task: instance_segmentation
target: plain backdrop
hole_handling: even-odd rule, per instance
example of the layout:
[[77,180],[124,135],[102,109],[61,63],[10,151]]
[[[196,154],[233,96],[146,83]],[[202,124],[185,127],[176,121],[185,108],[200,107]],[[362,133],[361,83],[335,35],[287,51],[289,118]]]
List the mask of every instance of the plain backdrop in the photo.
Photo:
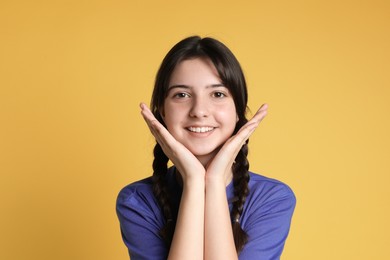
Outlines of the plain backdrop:
[[234,52],[241,63],[247,78],[251,111],[255,111],[263,103],[269,103],[269,114],[250,140],[250,154],[251,170],[288,183],[296,193],[297,205],[290,233],[282,258],[288,260],[389,259],[390,207],[390,88],[390,2],[385,0],[255,1],[102,0],[90,1],[83,0],[33,1],[14,0],[0,2],[0,259],[9,260],[79,260],[128,259],[127,250],[122,242],[115,210],[115,200],[120,189],[129,183],[150,175],[154,141],[140,115],[138,105],[142,101],[149,103],[155,74],[163,57],[173,44],[189,35],[211,36],[223,41]]

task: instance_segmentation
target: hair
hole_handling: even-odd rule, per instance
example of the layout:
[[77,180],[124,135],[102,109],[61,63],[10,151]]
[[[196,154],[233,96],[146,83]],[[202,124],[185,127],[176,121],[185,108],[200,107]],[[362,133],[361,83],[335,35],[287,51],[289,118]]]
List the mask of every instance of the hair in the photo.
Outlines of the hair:
[[[202,38],[198,36],[191,36],[177,43],[166,55],[157,73],[151,101],[151,109],[157,120],[165,126],[161,113],[167,93],[171,76],[175,68],[181,61],[196,58],[207,58],[212,62],[216,69],[223,84],[229,89],[234,101],[238,120],[233,134],[236,134],[239,129],[248,121],[245,115],[247,108],[247,101],[248,97],[245,79],[240,65],[238,61],[231,51],[221,42],[212,38]],[[249,163],[247,159],[248,149],[248,139],[239,152],[232,167],[234,193],[233,206],[231,211],[232,227],[236,250],[239,253],[247,242],[249,236],[241,228],[239,220],[242,213],[244,204],[249,191],[248,185],[249,179]],[[166,184],[165,179],[168,169],[167,164],[169,160],[157,142],[154,149],[153,174],[153,192],[162,210],[165,220],[165,226],[160,230],[160,234],[166,243],[168,247],[170,247],[175,227],[175,222],[176,218],[174,215],[172,205],[170,200],[171,196]]]

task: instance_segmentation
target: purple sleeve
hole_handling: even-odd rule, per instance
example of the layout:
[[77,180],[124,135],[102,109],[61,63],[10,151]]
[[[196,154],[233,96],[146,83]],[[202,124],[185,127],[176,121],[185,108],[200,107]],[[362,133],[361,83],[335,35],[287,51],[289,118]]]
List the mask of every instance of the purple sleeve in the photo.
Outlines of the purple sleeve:
[[125,188],[120,193],[117,200],[117,213],[119,220],[123,240],[128,249],[131,260],[150,260],[167,259],[167,250],[164,242],[161,238],[158,233],[163,223],[159,210],[152,197],[138,192],[134,189]]
[[288,235],[292,216],[296,202],[295,196],[289,187],[283,184],[277,188],[269,191],[266,200],[260,202],[255,199],[250,203],[252,208],[248,210],[248,216],[245,220],[245,226],[243,226],[249,237],[248,242],[244,247],[239,257],[240,260],[250,260],[254,259],[269,260],[276,260],[280,259],[286,239]]

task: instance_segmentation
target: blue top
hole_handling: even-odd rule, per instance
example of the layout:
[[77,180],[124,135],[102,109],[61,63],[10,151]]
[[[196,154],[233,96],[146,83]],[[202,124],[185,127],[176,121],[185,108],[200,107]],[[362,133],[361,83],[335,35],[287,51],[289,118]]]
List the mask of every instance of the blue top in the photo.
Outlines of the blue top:
[[[239,260],[250,260],[254,259],[269,260],[279,259],[289,232],[290,224],[296,201],[292,190],[286,185],[278,181],[250,172],[249,191],[240,220],[241,227],[248,234],[249,238],[239,256]],[[128,249],[131,260],[148,260],[167,259],[168,251],[163,240],[158,234],[164,223],[164,218],[157,201],[153,194],[151,177],[127,185],[120,191],[117,201],[117,211],[123,240]],[[176,180],[172,166],[168,171],[167,178],[168,184],[174,195],[174,204],[177,210],[179,205],[182,189]],[[231,201],[233,197],[233,185],[231,182],[226,189],[229,207],[232,207]]]

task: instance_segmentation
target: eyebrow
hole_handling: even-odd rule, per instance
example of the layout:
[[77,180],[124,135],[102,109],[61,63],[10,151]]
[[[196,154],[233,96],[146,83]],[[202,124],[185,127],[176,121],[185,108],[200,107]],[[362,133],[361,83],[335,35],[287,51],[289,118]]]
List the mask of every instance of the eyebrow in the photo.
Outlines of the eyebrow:
[[[168,87],[168,91],[171,91],[172,89],[179,88],[189,89],[192,87],[188,85],[179,84],[177,85],[173,85]],[[216,83],[218,84],[212,84],[205,87],[207,88],[222,87],[226,87],[225,85],[221,83]]]

